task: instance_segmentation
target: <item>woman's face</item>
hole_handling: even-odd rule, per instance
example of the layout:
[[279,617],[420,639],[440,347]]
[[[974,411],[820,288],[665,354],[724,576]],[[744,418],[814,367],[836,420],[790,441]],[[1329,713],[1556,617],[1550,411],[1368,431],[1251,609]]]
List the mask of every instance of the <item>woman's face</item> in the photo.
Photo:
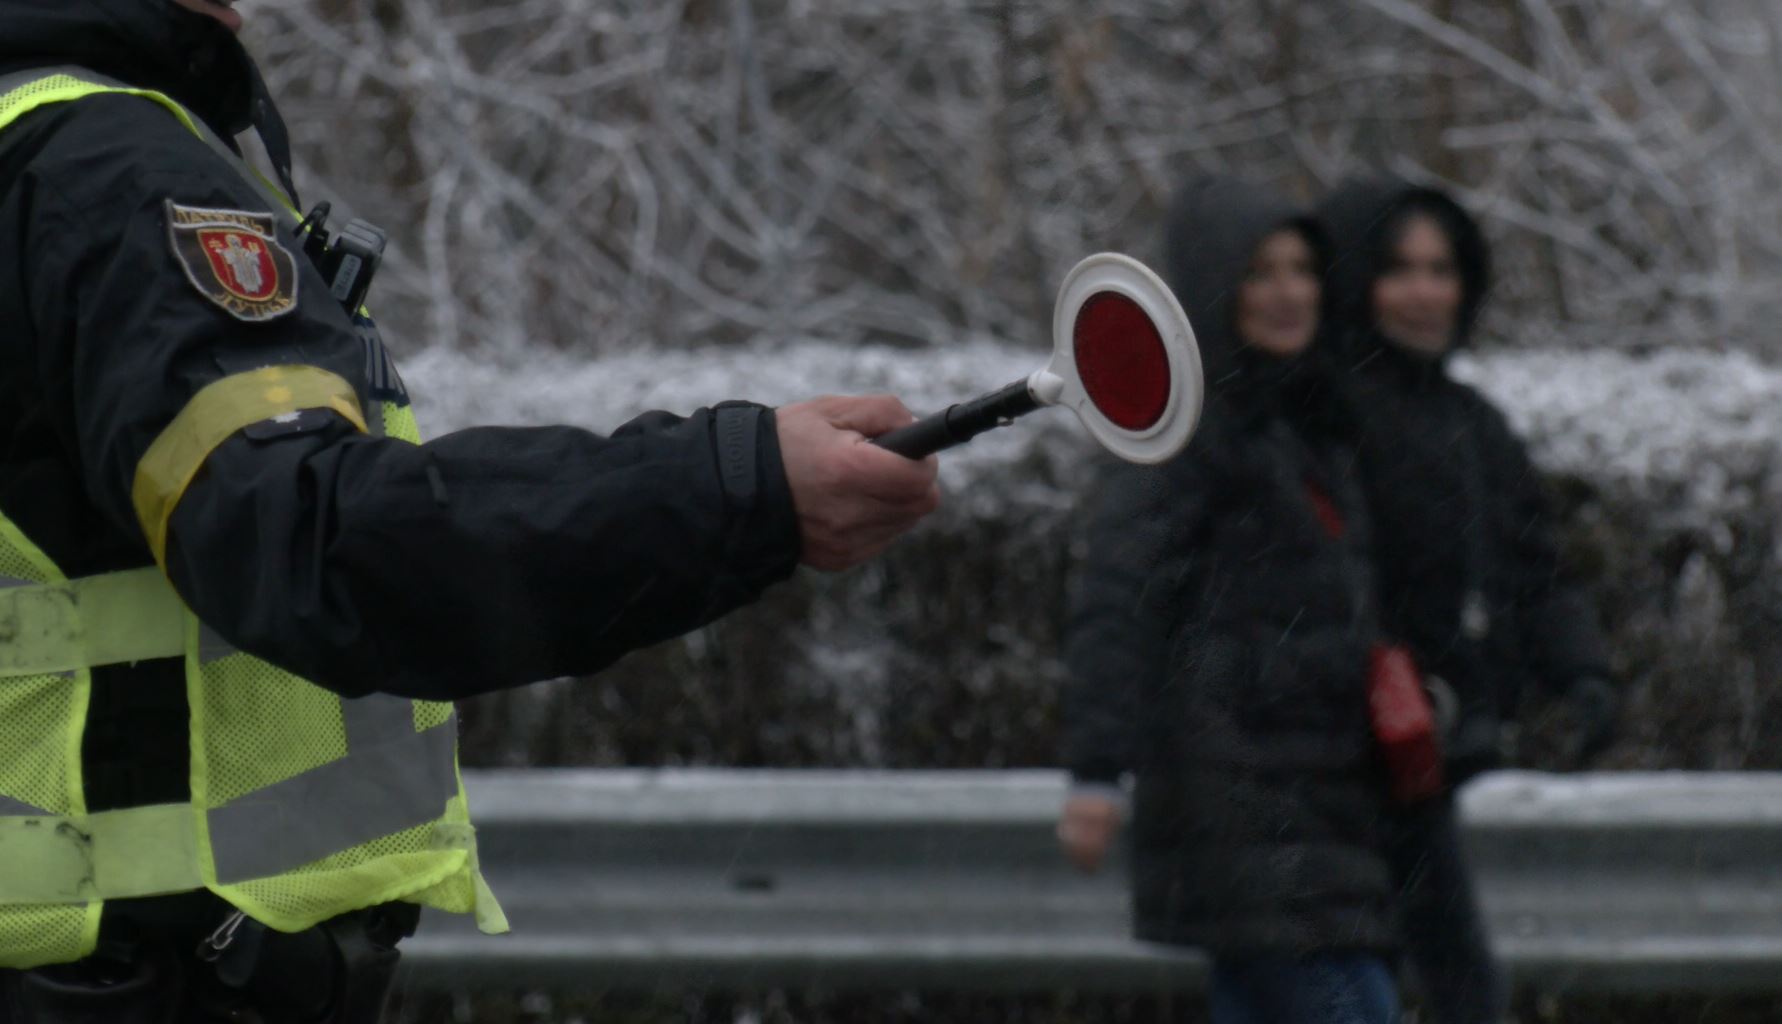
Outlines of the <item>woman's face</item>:
[[1318,326],[1322,286],[1311,246],[1297,229],[1281,229],[1267,236],[1257,248],[1249,270],[1240,287],[1236,307],[1236,331],[1241,342],[1272,356],[1289,357],[1304,351],[1312,341]]
[[1453,344],[1463,297],[1463,284],[1450,240],[1437,221],[1427,215],[1414,215],[1406,222],[1385,273],[1374,282],[1371,299],[1377,328],[1386,339],[1405,349],[1431,355],[1440,355]]

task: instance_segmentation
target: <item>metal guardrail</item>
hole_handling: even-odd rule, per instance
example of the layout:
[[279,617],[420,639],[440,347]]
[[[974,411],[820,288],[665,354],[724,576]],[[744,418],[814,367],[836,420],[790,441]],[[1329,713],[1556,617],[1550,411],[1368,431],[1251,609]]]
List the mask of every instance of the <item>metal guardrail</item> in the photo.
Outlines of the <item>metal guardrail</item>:
[[[1124,876],[1117,870],[1086,878],[1065,866],[1052,834],[1066,781],[1055,772],[576,771],[466,772],[485,868],[514,925],[513,936],[481,937],[462,919],[430,914],[405,957],[410,985],[433,989],[489,985],[647,990],[759,988],[1144,991],[1193,990],[1205,981],[1201,958],[1129,939]],[[1782,775],[1642,774],[1570,776],[1506,773],[1479,781],[1462,796],[1467,836],[1497,946],[1518,982],[1553,990],[1617,992],[1782,992]]]

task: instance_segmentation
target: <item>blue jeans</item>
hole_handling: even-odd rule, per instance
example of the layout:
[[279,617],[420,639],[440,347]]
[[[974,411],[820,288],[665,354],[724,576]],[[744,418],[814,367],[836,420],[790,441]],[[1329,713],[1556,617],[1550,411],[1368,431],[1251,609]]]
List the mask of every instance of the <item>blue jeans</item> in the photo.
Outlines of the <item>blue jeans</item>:
[[1400,1015],[1395,979],[1383,958],[1365,953],[1330,953],[1304,956],[1219,957],[1214,961],[1209,999],[1212,1024],[1395,1024]]

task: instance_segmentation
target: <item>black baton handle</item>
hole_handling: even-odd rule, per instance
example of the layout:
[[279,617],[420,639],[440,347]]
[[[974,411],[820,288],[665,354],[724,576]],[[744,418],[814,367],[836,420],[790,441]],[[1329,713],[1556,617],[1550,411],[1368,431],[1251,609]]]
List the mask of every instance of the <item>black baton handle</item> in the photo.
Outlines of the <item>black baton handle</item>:
[[1030,391],[1025,378],[999,390],[950,407],[943,412],[930,415],[908,426],[877,437],[871,443],[915,460],[964,443],[977,435],[1008,423],[1042,406]]

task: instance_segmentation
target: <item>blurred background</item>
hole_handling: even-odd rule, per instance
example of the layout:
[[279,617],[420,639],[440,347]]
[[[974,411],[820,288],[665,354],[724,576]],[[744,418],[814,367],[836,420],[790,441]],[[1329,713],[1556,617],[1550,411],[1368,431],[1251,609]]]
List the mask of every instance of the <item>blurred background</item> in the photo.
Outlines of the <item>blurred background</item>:
[[[1738,771],[1782,768],[1782,534],[1782,371],[1770,363],[1782,346],[1782,6],[1768,0],[1128,0],[851,0],[244,0],[250,39],[294,132],[305,195],[390,229],[394,251],[372,300],[430,434],[479,423],[572,422],[607,430],[646,408],[689,409],[731,397],[777,403],[827,391],[893,390],[920,411],[974,394],[1038,367],[1049,348],[1052,293],[1071,263],[1102,248],[1153,258],[1168,194],[1194,172],[1229,171],[1312,198],[1348,175],[1385,170],[1452,189],[1488,227],[1500,280],[1478,345],[1459,365],[1527,437],[1562,510],[1568,569],[1593,590],[1631,696],[1626,731],[1603,768]],[[882,562],[835,578],[803,573],[758,606],[590,679],[553,682],[465,707],[466,765],[959,768],[1056,765],[1060,635],[1072,513],[1090,450],[1073,425],[1052,414],[945,457],[946,508]],[[1103,997],[828,996],[811,992],[629,994],[512,992],[410,999],[412,1021],[1150,1021],[1195,1019],[1193,1001]],[[1528,997],[1526,1020],[1780,1020],[1778,998],[1604,1001]],[[1535,714],[1520,739],[1523,766],[1551,768],[1552,726]]]

